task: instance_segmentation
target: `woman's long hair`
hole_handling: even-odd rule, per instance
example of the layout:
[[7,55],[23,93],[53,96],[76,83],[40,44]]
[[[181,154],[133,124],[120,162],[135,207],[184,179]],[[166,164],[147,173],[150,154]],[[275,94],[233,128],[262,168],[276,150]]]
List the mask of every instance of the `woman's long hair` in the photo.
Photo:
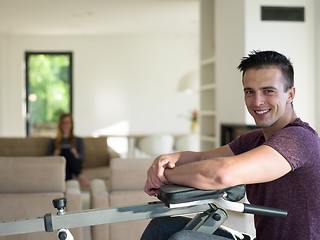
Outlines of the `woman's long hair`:
[[59,120],[57,126],[57,136],[55,140],[55,147],[60,149],[61,148],[62,134],[62,123],[65,118],[69,117],[71,121],[71,127],[69,135],[69,142],[71,146],[74,146],[75,142],[75,137],[73,131],[73,119],[72,114],[68,113],[65,113],[60,115]]

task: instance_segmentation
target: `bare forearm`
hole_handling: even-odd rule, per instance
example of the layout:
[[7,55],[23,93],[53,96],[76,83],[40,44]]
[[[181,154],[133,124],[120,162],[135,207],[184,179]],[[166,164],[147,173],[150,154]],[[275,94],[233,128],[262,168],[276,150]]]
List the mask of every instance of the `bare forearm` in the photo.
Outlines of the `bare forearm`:
[[185,164],[198,161],[211,159],[223,157],[227,157],[234,156],[234,154],[228,145],[226,145],[209,151],[199,152],[193,152],[189,151],[174,153],[175,157],[177,160],[176,164],[179,165]]
[[163,185],[168,183],[164,173],[165,169],[171,169],[176,167],[177,166],[187,164],[191,162],[196,161],[199,159],[199,153],[193,152],[178,152],[178,153],[159,155],[161,156],[157,157],[149,168],[147,174],[147,178],[144,189],[147,194],[151,195],[155,195],[157,191],[153,190],[159,188]]
[[176,160],[175,165],[176,163],[176,166],[182,165],[194,162],[201,160],[201,154],[200,152],[184,151],[185,152],[180,152],[174,153],[172,154]]
[[193,187],[200,189],[219,189],[223,188],[228,187],[223,178],[223,171],[225,163],[222,159],[213,159],[209,160],[206,160],[198,162],[191,163],[178,166],[172,169],[165,169],[165,175],[170,184],[175,184]]
[[189,186],[201,189],[220,189],[242,184],[250,184],[268,182],[278,179],[292,170],[291,166],[288,162],[279,152],[268,146],[261,146],[257,148],[236,156],[215,158],[196,162],[178,166],[175,168],[165,170],[165,176],[169,183]]
[[[209,179],[213,179],[208,171],[216,168],[209,166],[205,159],[215,158],[225,156],[233,156],[231,149],[227,146],[210,151],[206,152],[195,152],[187,151],[161,155],[155,159],[153,163],[148,170],[147,174],[147,178],[145,186],[145,192],[150,195],[153,195],[157,192],[153,189],[157,189],[163,185],[170,183],[168,182],[189,186],[191,186],[203,189],[213,189],[214,184],[210,183]],[[166,175],[170,178],[168,180]],[[211,174],[215,174],[215,172],[211,173]],[[165,174],[166,170],[167,174]]]
[[234,154],[230,148],[229,145],[225,145],[218,148],[208,151],[200,152],[200,160],[215,159],[213,158],[227,157],[234,156]]

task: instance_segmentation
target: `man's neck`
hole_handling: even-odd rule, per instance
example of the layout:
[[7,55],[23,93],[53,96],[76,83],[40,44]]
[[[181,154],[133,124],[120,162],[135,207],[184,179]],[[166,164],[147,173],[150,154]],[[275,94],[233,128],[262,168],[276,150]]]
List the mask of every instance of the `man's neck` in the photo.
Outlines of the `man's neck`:
[[283,128],[289,124],[294,122],[297,118],[297,116],[294,110],[292,109],[291,113],[284,116],[284,118],[280,120],[271,126],[264,128],[262,128],[263,133],[265,138],[265,140],[267,140],[274,134],[279,131]]

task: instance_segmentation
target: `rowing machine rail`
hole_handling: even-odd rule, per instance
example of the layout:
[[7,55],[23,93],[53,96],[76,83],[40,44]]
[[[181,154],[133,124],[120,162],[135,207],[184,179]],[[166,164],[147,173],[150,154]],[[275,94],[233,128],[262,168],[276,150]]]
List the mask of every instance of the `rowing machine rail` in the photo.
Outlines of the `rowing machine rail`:
[[[67,213],[63,210],[66,204],[66,199],[59,199],[53,200],[53,204],[58,210],[58,214],[47,214],[43,217],[10,221],[6,222],[0,222],[0,236],[46,231],[49,232],[56,230],[66,229],[112,223],[154,218],[168,216],[180,216],[184,215],[197,214],[197,216],[184,228],[190,230],[194,230],[212,234],[228,217],[226,213],[222,208],[233,211],[276,217],[286,217],[288,211],[273,208],[269,208],[240,203],[233,201],[239,201],[244,195],[244,186],[238,186],[231,188],[220,190],[205,191],[187,187],[174,185],[166,185],[159,189],[157,198],[161,200],[142,205],[128,206],[116,208],[93,209]],[[68,240],[72,238],[64,238]]]

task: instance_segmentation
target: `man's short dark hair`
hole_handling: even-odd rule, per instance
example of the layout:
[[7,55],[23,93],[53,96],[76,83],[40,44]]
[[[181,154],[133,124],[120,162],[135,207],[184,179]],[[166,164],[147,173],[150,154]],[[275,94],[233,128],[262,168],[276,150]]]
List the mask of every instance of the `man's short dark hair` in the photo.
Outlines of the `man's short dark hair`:
[[280,69],[285,80],[286,81],[284,85],[284,92],[287,92],[290,88],[294,86],[294,72],[292,64],[290,60],[285,56],[275,51],[253,51],[246,57],[242,58],[241,62],[238,67],[239,70],[243,72],[243,73],[242,77],[248,69],[253,68],[255,69],[271,67],[275,67]]

